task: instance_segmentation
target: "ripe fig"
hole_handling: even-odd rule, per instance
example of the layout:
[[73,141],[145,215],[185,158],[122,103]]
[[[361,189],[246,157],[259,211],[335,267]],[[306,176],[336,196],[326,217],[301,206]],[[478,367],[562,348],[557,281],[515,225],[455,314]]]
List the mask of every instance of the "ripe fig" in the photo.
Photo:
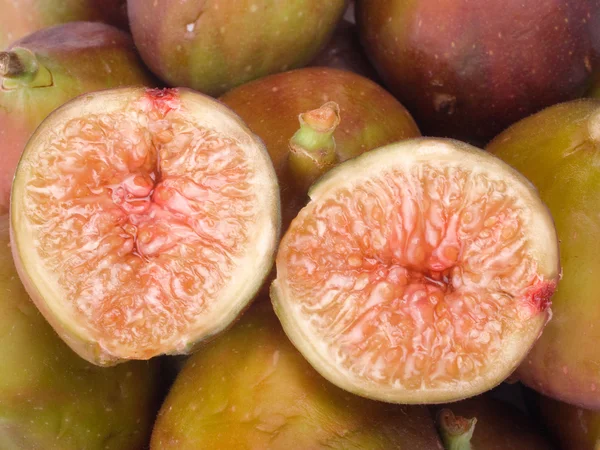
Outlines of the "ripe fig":
[[598,216],[600,201],[597,194],[600,190],[600,170],[597,163],[600,153],[600,100],[585,99],[553,106],[515,124],[492,141],[487,149],[524,174],[539,190],[541,196],[553,214],[560,242],[560,256],[563,275],[559,290],[553,300],[553,318],[518,372],[518,377],[527,385],[541,393],[567,402],[590,408],[600,408],[600,367],[595,362],[600,360],[600,329],[597,325],[599,314],[600,296],[597,280],[600,275],[600,262],[597,257],[600,252],[600,223]]
[[0,317],[0,358],[2,365],[0,372],[0,448],[6,450],[142,450],[148,443],[155,414],[159,406],[156,398],[158,375],[156,362],[131,362],[115,368],[99,368],[88,363],[75,354],[53,331],[31,301],[19,280],[9,250],[9,215],[1,215],[0,220],[0,291],[0,302],[2,310]]
[[274,2],[267,0],[208,0],[200,2],[196,0],[128,0],[129,19],[134,39],[144,61],[157,76],[170,85],[190,87],[213,96],[219,95],[243,83],[275,73],[304,66],[310,62],[326,44],[345,10],[346,0],[305,0]]
[[129,359],[147,359],[163,353],[189,353],[196,344],[226,329],[248,305],[272,267],[279,230],[279,191],[273,166],[262,143],[233,112],[214,99],[187,89],[160,90],[131,87],[87,93],[58,108],[42,123],[28,142],[16,172],[11,199],[11,243],[19,275],[35,303],[61,337],[82,357],[98,365],[110,365]]
[[[239,87],[222,96],[221,100],[243,118],[251,130],[263,140],[274,164],[280,182],[282,206],[282,221],[284,230],[306,202],[308,186],[332,166],[377,147],[399,140],[420,136],[419,131],[411,116],[399,102],[382,88],[368,79],[349,72],[327,68],[305,68],[263,78]],[[313,155],[308,165],[297,164],[290,144],[301,148],[306,155]],[[306,124],[307,117],[313,119]]]
[[520,1],[488,0],[358,0],[356,6],[357,21],[365,49],[386,84],[415,117],[425,134],[457,138],[483,144],[512,123],[553,104],[583,96],[591,82],[593,72],[600,69],[600,0],[526,0]]
[[193,450],[204,448],[245,450],[252,449],[286,450],[290,449],[389,450],[442,450],[431,416],[425,407],[392,405],[370,401],[347,393],[330,384],[313,370],[287,339],[268,302],[261,302],[254,305],[231,330],[189,358],[161,409],[152,434],[151,450]]
[[113,25],[123,29],[128,29],[126,5],[126,0],[61,0],[57,1],[41,0],[0,0],[0,46],[1,51],[13,42],[23,37],[41,29],[70,22],[81,21],[98,21]]
[[7,212],[10,188],[15,168],[27,141],[33,132],[45,117],[56,108],[76,96],[91,91],[126,85],[154,85],[155,81],[145,69],[136,53],[130,35],[111,26],[99,23],[75,22],[38,31],[17,42],[5,52],[0,52],[0,158],[2,162],[0,170],[0,213]]
[[437,425],[447,450],[553,450],[553,447],[535,422],[516,407],[484,395],[459,402],[450,404],[437,408]]
[[532,186],[524,177],[494,156],[463,143],[451,140],[416,138],[375,149],[335,167],[313,185],[309,192],[311,200],[292,222],[280,244],[276,260],[277,278],[271,286],[271,298],[288,337],[323,376],[343,389],[373,399],[397,403],[442,403],[474,396],[499,384],[520,364],[550,317],[550,301],[559,277],[558,244],[552,218]]

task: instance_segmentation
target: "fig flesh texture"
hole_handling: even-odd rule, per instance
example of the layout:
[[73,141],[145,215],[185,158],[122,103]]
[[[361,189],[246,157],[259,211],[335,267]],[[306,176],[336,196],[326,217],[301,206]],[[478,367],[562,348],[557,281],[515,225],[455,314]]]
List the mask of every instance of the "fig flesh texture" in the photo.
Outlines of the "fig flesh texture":
[[147,359],[163,353],[174,354],[189,353],[196,344],[227,328],[247,306],[271,269],[279,233],[279,197],[275,171],[263,145],[233,112],[212,98],[187,89],[118,88],[83,95],[58,108],[40,126],[29,141],[18,166],[12,191],[11,212],[12,249],[20,276],[35,303],[63,339],[84,358],[98,365],[110,365],[129,359]]
[[114,87],[133,85],[154,86],[156,82],[145,68],[136,53],[131,36],[115,27],[99,23],[83,22],[74,22],[36,32],[17,42],[5,52],[0,52],[0,159],[2,163],[0,170],[0,213],[8,211],[10,188],[16,166],[27,141],[41,122],[55,109],[69,100],[83,93]]
[[555,450],[544,434],[540,427],[524,413],[514,406],[492,398],[486,395],[476,397],[436,408],[436,423],[445,446],[446,450]]
[[125,30],[128,28],[126,0],[56,0],[52,1],[44,0],[0,0],[0,46],[1,51],[14,42],[30,34],[42,29],[70,22],[83,21],[107,23]]
[[553,299],[553,318],[517,373],[520,380],[538,392],[563,401],[592,409],[600,408],[600,368],[596,363],[600,358],[600,349],[597,344],[600,334],[597,324],[600,298],[597,280],[600,275],[600,263],[597,256],[600,251],[600,221],[597,214],[600,204],[597,193],[600,189],[600,171],[597,164],[600,153],[600,100],[584,99],[553,106],[517,123],[494,139],[487,149],[524,174],[537,188],[554,217],[559,238],[562,279],[559,290]]
[[419,130],[411,116],[397,100],[377,84],[361,76],[345,71],[329,68],[306,68],[270,76],[243,85],[222,96],[220,100],[233,109],[264,142],[275,167],[281,190],[282,216],[282,227],[284,231],[307,201],[307,188],[314,180],[314,172],[310,169],[296,168],[290,164],[290,140],[299,130],[299,115],[320,109],[327,102],[334,102],[339,110],[339,123],[333,131],[333,166],[367,151],[396,141],[420,136]]
[[201,2],[194,0],[159,0],[151,2],[144,0],[128,0],[128,11],[131,28],[136,45],[149,68],[161,79],[171,86],[185,86],[216,97],[241,84],[267,75],[301,67],[308,64],[327,43],[344,12],[346,0],[300,0],[292,2],[273,2],[269,0],[209,0]]
[[526,355],[550,317],[550,301],[559,277],[558,243],[551,216],[530,183],[516,171],[488,153],[457,141],[420,138],[394,143],[338,165],[311,187],[309,204],[295,218],[281,241],[276,259],[277,277],[271,288],[271,298],[284,329],[294,344],[323,376],[343,389],[369,398],[396,403],[441,403],[467,398],[492,388],[508,377]]
[[590,85],[594,73],[600,69],[600,0],[563,0],[506,2],[501,0],[470,1],[466,0],[358,0],[356,6],[356,18],[366,52],[386,84],[415,117],[424,134],[456,138],[483,145],[509,125],[548,106],[583,96]]
[[600,449],[600,412],[597,411],[587,410],[571,405],[543,396],[539,396],[537,401],[540,415],[547,427],[549,431],[559,442],[561,450],[596,450]]
[[399,406],[370,401],[350,394],[332,385],[320,376],[295,349],[285,335],[268,302],[257,302],[232,329],[190,357],[176,381],[162,407],[153,431],[151,450],[189,450],[201,448],[248,450],[324,449],[355,450],[363,449],[442,450],[429,410],[421,406]]
[[75,354],[55,333],[32,303],[18,277],[9,249],[9,215],[1,215],[0,220],[0,291],[2,310],[0,317],[0,356],[2,363],[0,374],[0,449],[9,450],[142,450],[148,443],[154,418],[159,405],[156,396],[158,385],[158,368],[156,362],[131,362],[115,368],[99,368],[88,363]]

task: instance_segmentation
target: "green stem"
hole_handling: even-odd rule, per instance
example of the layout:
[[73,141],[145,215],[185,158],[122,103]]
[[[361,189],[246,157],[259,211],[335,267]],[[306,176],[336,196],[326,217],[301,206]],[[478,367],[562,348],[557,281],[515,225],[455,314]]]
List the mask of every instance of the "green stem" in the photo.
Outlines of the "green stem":
[[16,48],[10,51],[0,52],[0,78],[2,78],[2,87],[6,89],[13,89],[19,86],[39,87],[52,86],[52,76],[45,66],[40,65],[35,55],[30,51],[24,48]]
[[471,444],[471,439],[473,435],[477,421],[477,418],[468,419],[455,415],[450,409],[444,409],[439,412],[438,417],[437,424],[446,450],[475,450]]
[[334,102],[328,102],[319,108],[299,115],[300,128],[289,141],[289,166],[296,183],[305,191],[317,179],[335,165],[337,160],[335,139],[333,135],[340,122],[340,113],[338,104]]

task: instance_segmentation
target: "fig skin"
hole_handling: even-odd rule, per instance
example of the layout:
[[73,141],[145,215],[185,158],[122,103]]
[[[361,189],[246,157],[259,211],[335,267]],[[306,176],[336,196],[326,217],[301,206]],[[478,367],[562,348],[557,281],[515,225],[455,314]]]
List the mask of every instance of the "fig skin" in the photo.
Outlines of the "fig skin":
[[494,139],[487,149],[524,174],[538,189],[541,197],[549,208],[554,218],[560,243],[560,256],[563,276],[552,302],[553,317],[516,374],[522,382],[541,393],[560,400],[592,409],[600,407],[600,368],[596,362],[600,360],[600,329],[597,325],[599,315],[600,293],[597,282],[600,272],[600,242],[598,238],[600,231],[599,209],[600,171],[598,164],[600,145],[600,100],[584,99],[553,106],[517,123]]
[[274,2],[267,0],[209,0],[200,2],[196,0],[159,0],[155,1],[139,0],[129,0],[128,11],[133,37],[142,57],[151,70],[161,79],[171,86],[186,86],[215,97],[243,83],[275,73],[307,65],[327,43],[345,10],[347,0],[305,0]]
[[474,431],[470,443],[473,449],[480,450],[553,450],[554,448],[544,434],[541,428],[534,421],[515,406],[493,398],[488,393],[459,402],[436,407],[438,429],[442,429],[440,422],[441,417],[440,412],[445,409],[450,411],[455,415],[468,420],[475,418]]
[[8,210],[11,183],[18,161],[27,141],[41,122],[55,109],[78,95],[97,90],[129,85],[155,86],[156,82],[143,65],[136,52],[130,35],[114,27],[102,23],[72,22],[36,32],[13,44],[8,50],[25,49],[33,53],[42,69],[49,71],[51,79],[45,81],[39,86],[27,82],[0,76],[0,158],[2,162],[0,173],[0,213]]
[[356,17],[364,47],[385,83],[414,116],[426,135],[452,137],[481,145],[511,124],[550,105],[583,96],[590,85],[593,73],[600,68],[600,0],[532,0],[513,2],[490,0],[475,2],[468,0],[359,0],[356,4]]
[[52,2],[45,0],[0,0],[0,43],[0,50],[5,49],[9,44],[29,34],[44,28],[74,21],[98,21],[110,24],[126,30],[128,26],[126,6],[126,0],[56,0]]
[[335,142],[336,164],[357,156],[365,152],[392,142],[420,136],[419,129],[408,112],[397,100],[381,87],[368,79],[350,72],[327,68],[305,68],[269,76],[241,86],[222,96],[220,100],[233,109],[264,142],[274,164],[280,184],[282,212],[282,233],[286,230],[291,221],[307,201],[307,189],[303,181],[308,175],[304,173],[292,172],[288,161],[290,140],[299,127],[298,115],[319,108],[326,102],[333,101],[339,106],[341,120],[333,135]]
[[331,385],[313,369],[287,339],[268,302],[259,302],[253,306],[229,332],[190,357],[176,381],[161,409],[153,432],[151,450],[214,448],[219,449],[355,449],[442,450],[429,410],[421,406],[396,406],[370,401],[354,396]]
[[141,450],[147,446],[155,413],[158,408],[157,397],[159,379],[157,361],[128,363],[115,368],[101,369],[86,362],[74,353],[55,333],[35,307],[19,280],[9,250],[9,227],[8,214],[0,217],[0,247],[4,249],[0,254],[0,300],[2,307],[0,318],[0,358],[2,362],[0,373],[0,447],[4,450],[105,450]]

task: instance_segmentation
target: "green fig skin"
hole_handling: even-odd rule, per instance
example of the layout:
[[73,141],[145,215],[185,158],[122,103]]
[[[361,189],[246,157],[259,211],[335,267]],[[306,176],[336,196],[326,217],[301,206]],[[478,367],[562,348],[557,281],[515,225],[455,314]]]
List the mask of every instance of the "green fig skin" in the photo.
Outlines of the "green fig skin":
[[[470,442],[472,450],[554,450],[554,448],[539,426],[523,412],[513,405],[492,398],[488,395],[482,395],[459,402],[441,406],[434,409],[438,412],[444,409],[450,410],[455,416],[459,416],[465,419],[476,419],[474,431]],[[438,428],[440,423],[438,414]]]
[[495,138],[486,149],[520,171],[535,185],[554,218],[559,238],[562,279],[552,300],[553,317],[528,356],[516,372],[518,378],[533,389],[550,397],[592,409],[600,407],[600,345],[600,328],[597,324],[600,314],[600,290],[597,285],[600,274],[600,215],[600,196],[600,100],[586,99],[556,105],[519,122]]
[[0,0],[0,52],[8,47],[12,42],[41,29],[74,21],[98,21],[110,24],[123,29],[128,29],[126,5],[126,0]]
[[340,122],[333,134],[335,142],[336,164],[373,149],[396,141],[420,136],[419,129],[406,109],[390,94],[371,80],[350,72],[329,68],[305,68],[269,76],[243,85],[225,94],[219,99],[240,115],[252,131],[263,140],[274,164],[280,185],[282,212],[282,233],[286,230],[291,221],[307,201],[307,191],[304,179],[309,175],[301,172],[292,172],[289,162],[289,141],[299,128],[298,115],[319,108],[326,102],[336,102],[340,111]]
[[27,81],[0,76],[0,159],[2,163],[0,170],[0,214],[8,210],[11,183],[18,161],[26,143],[37,127],[52,111],[74,97],[88,92],[122,86],[133,85],[155,86],[156,82],[143,65],[136,52],[130,35],[112,26],[100,23],[82,22],[73,22],[38,31],[13,44],[8,50],[25,49],[33,53],[41,70],[49,72],[50,78],[36,86]]
[[9,223],[7,214],[0,218],[0,298],[2,313],[0,317],[0,359],[2,363],[0,370],[0,449],[8,450],[142,450],[148,443],[155,414],[158,408],[157,397],[159,379],[157,361],[129,363],[107,369],[96,367],[80,358],[60,339],[34,306],[18,278],[9,249]]
[[131,28],[136,45],[146,63],[157,76],[171,86],[186,86],[215,97],[243,83],[275,73],[301,67],[308,64],[326,44],[343,15],[347,0],[303,0],[274,2],[270,0],[153,0],[128,0],[128,11]]
[[356,15],[363,46],[387,86],[411,112],[425,135],[451,137],[481,145],[513,123],[548,106],[583,96],[600,64],[600,0],[529,0],[517,1],[491,0],[357,0]]
[[202,448],[210,449],[261,450],[317,449],[362,450],[442,450],[431,416],[426,408],[420,406],[404,407],[375,402],[354,396],[330,384],[315,371],[287,339],[268,302],[259,302],[253,306],[231,330],[192,356],[185,365],[161,409],[152,435],[151,450],[196,450]]

